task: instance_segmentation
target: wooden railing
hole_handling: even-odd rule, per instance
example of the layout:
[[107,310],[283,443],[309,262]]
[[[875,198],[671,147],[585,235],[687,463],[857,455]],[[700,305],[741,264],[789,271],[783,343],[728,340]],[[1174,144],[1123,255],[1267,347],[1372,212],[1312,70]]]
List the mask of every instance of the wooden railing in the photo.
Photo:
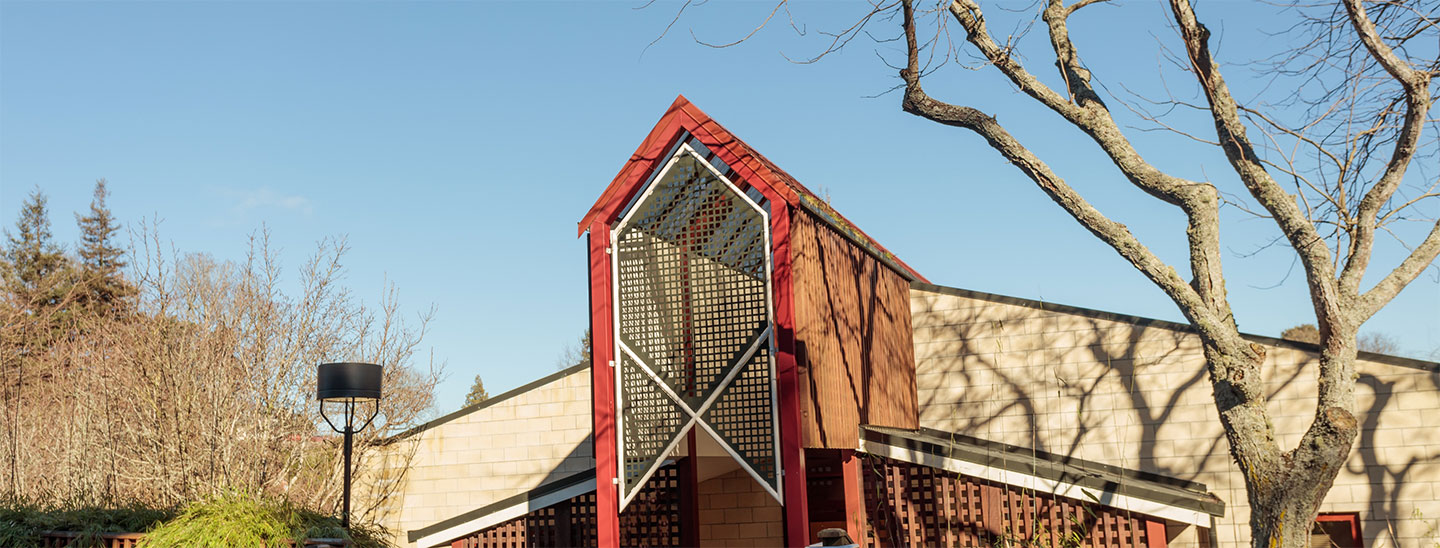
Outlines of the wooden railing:
[[[143,533],[109,533],[93,534],[64,531],[45,531],[40,533],[42,548],[137,548],[144,537]],[[337,538],[315,538],[306,540],[299,545],[305,548],[338,548],[348,546],[348,541]],[[279,546],[296,547],[295,541],[283,541]]]

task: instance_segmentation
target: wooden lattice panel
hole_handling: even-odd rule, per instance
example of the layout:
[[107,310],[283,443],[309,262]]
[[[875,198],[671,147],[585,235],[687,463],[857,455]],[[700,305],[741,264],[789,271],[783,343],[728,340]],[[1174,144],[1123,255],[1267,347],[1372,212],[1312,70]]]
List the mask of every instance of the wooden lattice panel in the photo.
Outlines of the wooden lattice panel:
[[772,392],[769,371],[769,357],[766,349],[760,349],[740,374],[724,389],[714,405],[705,413],[704,418],[716,431],[724,441],[737,451],[745,462],[758,474],[768,482],[774,483],[777,474],[775,438],[773,428]]
[[776,428],[770,300],[768,218],[762,208],[726,180],[691,148],[683,145],[626,212],[611,235],[616,299],[616,356],[619,415],[619,472],[622,509],[632,502],[645,479],[690,428],[701,427],[709,430],[778,499],[780,489]]
[[1104,548],[1144,548],[1148,547],[1145,516],[1092,503],[1030,491],[967,477],[943,470],[865,454],[862,461],[864,498],[868,520],[866,534],[870,546],[984,548],[999,545]]
[[695,158],[686,154],[660,178],[617,235],[620,329],[620,339],[693,408],[713,391],[732,365],[731,361],[767,324],[764,235],[765,219]]
[[[598,545],[596,534],[595,495],[593,491],[541,509],[506,522],[498,524],[453,542],[451,548],[525,548],[558,547],[593,548]],[[652,548],[677,547],[681,546],[680,492],[678,468],[668,464],[658,469],[628,508],[620,514],[620,545]]]
[[689,417],[677,403],[652,386],[652,381],[630,357],[621,355],[621,389],[626,395],[621,412],[625,427],[622,433],[625,450],[621,464],[625,485],[639,487],[645,475],[665,458],[664,452],[669,443],[680,434]]

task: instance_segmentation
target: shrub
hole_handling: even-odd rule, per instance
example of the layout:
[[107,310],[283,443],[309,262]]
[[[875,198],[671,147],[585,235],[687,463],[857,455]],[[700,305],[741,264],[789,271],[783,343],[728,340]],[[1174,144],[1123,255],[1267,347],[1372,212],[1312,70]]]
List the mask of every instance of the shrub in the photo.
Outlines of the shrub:
[[45,502],[13,495],[0,497],[0,547],[40,545],[42,531],[61,531],[82,533],[75,546],[98,546],[100,534],[136,532],[146,534],[140,545],[146,548],[171,548],[204,546],[265,547],[288,546],[290,541],[314,538],[348,538],[353,548],[385,548],[390,546],[385,528],[372,524],[353,525],[348,536],[337,518],[320,514],[290,501],[231,491],[212,496],[177,509],[145,507],[139,503],[74,499]]
[[78,545],[90,545],[98,541],[98,535],[105,533],[145,532],[158,523],[172,518],[176,513],[175,509],[147,507],[141,504],[110,499],[86,499],[78,497],[43,502],[37,499],[12,494],[0,497],[0,546],[34,546],[40,543],[39,533],[43,531],[65,531],[81,533]]

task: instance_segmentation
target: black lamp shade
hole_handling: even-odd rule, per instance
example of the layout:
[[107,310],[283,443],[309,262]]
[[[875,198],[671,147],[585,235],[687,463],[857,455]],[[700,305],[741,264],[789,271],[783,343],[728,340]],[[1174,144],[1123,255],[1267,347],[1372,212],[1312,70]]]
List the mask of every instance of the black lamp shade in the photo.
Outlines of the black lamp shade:
[[382,367],[376,364],[344,362],[319,364],[318,368],[317,383],[317,399],[322,401],[336,399],[353,399],[368,400],[381,398],[382,374]]

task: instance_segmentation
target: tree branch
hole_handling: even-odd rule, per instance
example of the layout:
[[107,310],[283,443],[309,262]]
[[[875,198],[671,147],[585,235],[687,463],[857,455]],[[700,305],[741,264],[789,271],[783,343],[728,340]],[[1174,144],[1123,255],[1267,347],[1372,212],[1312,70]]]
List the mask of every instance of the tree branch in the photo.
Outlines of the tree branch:
[[1104,102],[1090,84],[1091,74],[1083,65],[1068,32],[1068,17],[1077,10],[1095,2],[1082,1],[1066,8],[1060,0],[1050,0],[1042,13],[1056,57],[1056,64],[1065,80],[1069,97],[1063,97],[1042,83],[1011,56],[1009,50],[998,46],[989,33],[976,0],[956,0],[950,4],[950,12],[967,32],[967,39],[995,66],[1026,93],[1052,109],[1093,139],[1132,184],[1151,195],[1181,208],[1187,214],[1187,230],[1193,287],[1200,297],[1199,302],[1224,321],[1232,321],[1222,274],[1218,229],[1219,195],[1213,186],[1168,175],[1147,162],[1120,129]]
[[[924,91],[920,81],[919,48],[915,35],[913,3],[909,0],[902,2],[909,64],[900,72],[906,86],[902,106],[906,112],[946,125],[968,129],[986,139],[987,143],[1028,176],[1055,202],[1087,229],[1109,245],[1166,293],[1207,337],[1213,340],[1229,340],[1237,337],[1228,317],[1220,317],[1206,304],[1197,290],[1183,280],[1174,269],[1159,259],[1124,226],[1103,215],[1082,197],[1049,167],[1003,128],[994,118],[975,108],[944,103],[931,97]],[[1014,63],[1006,56],[1001,56],[1000,62]],[[980,40],[994,44],[987,37]],[[978,9],[973,14],[978,21]],[[1054,92],[1036,91],[1041,94]]]
[[1342,321],[1341,305],[1343,301],[1337,291],[1329,249],[1299,206],[1267,172],[1246,135],[1246,129],[1238,113],[1238,106],[1213,61],[1208,47],[1209,31],[1199,23],[1188,0],[1170,0],[1171,7],[1193,69],[1207,98],[1220,142],[1228,160],[1248,190],[1272,216],[1301,259],[1319,322]]
[[1343,0],[1351,25],[1370,54],[1403,88],[1406,107],[1403,125],[1383,174],[1360,201],[1357,212],[1358,219],[1351,237],[1350,251],[1340,275],[1340,285],[1347,294],[1356,294],[1371,256],[1379,211],[1390,199],[1398,188],[1418,149],[1418,144],[1431,102],[1429,88],[1431,76],[1428,71],[1416,71],[1402,59],[1383,41],[1359,0]]
[[1393,299],[1408,284],[1416,278],[1440,256],[1440,222],[1437,222],[1423,241],[1393,270],[1383,278],[1373,287],[1358,297],[1356,304],[1361,318],[1368,318],[1372,316]]

